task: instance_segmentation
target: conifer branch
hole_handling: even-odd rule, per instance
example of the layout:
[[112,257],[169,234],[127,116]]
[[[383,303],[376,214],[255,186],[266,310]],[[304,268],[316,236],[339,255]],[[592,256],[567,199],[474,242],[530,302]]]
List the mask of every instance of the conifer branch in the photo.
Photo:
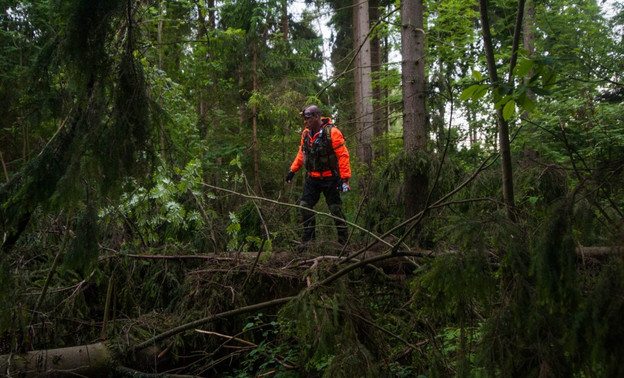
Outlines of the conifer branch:
[[218,319],[226,318],[270,307],[284,304],[297,297],[291,296],[277,299],[256,304],[235,309],[216,314],[210,315],[192,322],[181,325],[170,330],[155,336],[131,348],[131,352],[134,352],[143,349],[167,338],[189,330],[196,329],[203,325]]

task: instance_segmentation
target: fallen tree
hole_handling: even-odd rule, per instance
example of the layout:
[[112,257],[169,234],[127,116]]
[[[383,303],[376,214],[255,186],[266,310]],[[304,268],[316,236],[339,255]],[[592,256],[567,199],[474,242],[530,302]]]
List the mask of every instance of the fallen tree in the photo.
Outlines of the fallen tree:
[[[140,369],[157,362],[165,354],[158,344],[174,336],[186,332],[195,332],[197,328],[220,319],[225,319],[247,313],[256,313],[270,307],[277,307],[282,306],[307,292],[312,292],[319,288],[326,287],[341,277],[358,268],[376,264],[384,260],[411,257],[423,257],[421,253],[408,252],[392,254],[376,254],[369,258],[353,262],[326,278],[314,283],[308,281],[308,286],[302,289],[298,295],[279,298],[233,309],[228,311],[213,314],[173,328],[142,342],[123,346],[124,351],[116,350],[112,341],[64,348],[38,350],[20,354],[8,354],[0,356],[0,370],[7,376],[22,376],[26,377],[45,376],[74,376],[79,375],[92,377],[107,376],[114,371],[126,374],[133,374],[140,373],[136,369]],[[325,259],[321,256],[315,258],[305,259],[306,265],[315,267]],[[136,255],[131,258],[156,258],[156,256],[142,256]],[[122,367],[130,360],[132,368]]]
[[0,375],[10,377],[17,376],[21,377],[60,376],[75,376],[104,377],[109,375],[113,366],[114,358],[110,348],[104,342],[94,344],[62,348],[32,351],[21,354],[0,355]]

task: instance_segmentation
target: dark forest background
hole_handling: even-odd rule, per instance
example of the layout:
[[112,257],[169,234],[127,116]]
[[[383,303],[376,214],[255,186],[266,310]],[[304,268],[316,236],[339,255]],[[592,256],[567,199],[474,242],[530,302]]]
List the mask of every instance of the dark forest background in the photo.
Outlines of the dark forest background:
[[[620,3],[586,0],[301,1],[130,0],[2,1],[0,9],[0,233],[0,376],[71,374],[124,376],[436,377],[445,376],[624,377],[624,263],[622,259],[624,204],[624,10]],[[297,249],[302,230],[298,206],[304,175],[301,171],[289,187],[283,182],[299,145],[303,123],[298,112],[307,104],[318,104],[342,131],[351,154],[351,191],[342,196],[350,233],[347,246],[337,245],[334,225],[323,199],[316,208],[318,240],[303,253]],[[89,361],[72,365],[69,356],[78,355],[89,345]]]

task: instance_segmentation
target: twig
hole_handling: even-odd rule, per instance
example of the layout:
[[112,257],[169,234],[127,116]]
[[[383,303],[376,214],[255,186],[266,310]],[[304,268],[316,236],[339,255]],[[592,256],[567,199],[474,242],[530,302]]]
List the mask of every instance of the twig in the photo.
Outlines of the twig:
[[394,246],[381,238],[370,231],[354,223],[348,221],[342,218],[334,216],[331,214],[318,211],[305,207],[299,205],[281,202],[267,198],[260,197],[248,195],[224,188],[219,187],[204,183],[201,185],[217,190],[226,192],[240,196],[244,198],[260,200],[280,205],[306,210],[315,213],[315,214],[342,221],[353,227],[370,235],[378,241],[383,243],[390,247]]
[[[424,344],[423,342],[416,344],[412,344],[406,340],[402,337],[379,325],[360,315],[352,312],[348,312],[342,309],[337,310],[341,312],[346,313],[359,319],[363,322],[400,341],[412,349],[420,349],[419,346]],[[330,310],[334,310],[334,308],[327,306],[322,306],[326,309]]]
[[101,336],[102,340],[106,340],[107,338],[106,330],[110,311],[110,308],[114,283],[114,269],[111,273],[108,284],[104,313],[102,330],[101,331]]
[[[444,201],[453,196],[469,184],[473,180],[477,177],[480,172],[488,168],[498,159],[499,155],[498,153],[491,155],[483,161],[479,167],[462,183],[444,196],[439,199],[430,206],[430,208],[439,207],[444,204]],[[420,211],[419,213],[399,224],[380,236],[379,238],[383,238],[389,235],[422,216]],[[356,257],[368,250],[377,243],[377,241],[373,241],[363,248],[348,257],[348,259],[344,261],[347,262],[352,258]],[[493,159],[490,163],[490,159]]]
[[[188,191],[192,196],[197,204],[203,217],[207,224],[211,223],[210,217],[208,216],[202,203],[197,197],[192,190],[189,189]],[[217,246],[216,237],[215,238],[213,227],[210,227],[211,231],[211,241],[212,241],[215,248],[216,250]]]
[[277,299],[252,305],[239,308],[208,316],[186,324],[181,325],[170,330],[155,336],[146,341],[139,344],[131,348],[132,352],[143,349],[158,342],[167,338],[186,331],[197,328],[202,325],[206,324],[215,320],[229,317],[255,311],[274,306],[284,304],[295,298],[295,296],[290,296]]
[[264,246],[266,239],[263,239],[261,245],[257,254],[253,265],[249,273],[246,277],[241,287],[241,291],[244,289],[250,277],[253,273],[258,262]]
[[41,305],[46,294],[53,275],[60,260],[60,257],[66,248],[69,241],[70,236],[70,232],[69,225],[71,217],[71,213],[67,215],[67,223],[65,228],[66,230],[62,245],[56,255],[52,265],[49,271],[45,282],[41,292],[34,309],[33,310],[33,317],[35,313],[36,314]]
[[2,165],[4,174],[5,175],[5,179],[7,183],[9,182],[10,178],[8,174],[8,173],[5,162],[3,158],[2,150],[1,152],[0,150],[0,161]]
[[[328,82],[324,87],[320,89],[316,95],[318,97],[328,88],[334,84],[337,80],[351,70],[350,68],[363,46],[366,40],[370,38],[370,36],[377,26],[382,22],[383,18],[380,18],[369,30],[362,42],[354,52],[353,56],[345,67],[345,68],[341,73],[337,75]],[[386,15],[383,17],[388,17],[394,13],[400,10],[400,7],[397,7]],[[423,29],[423,34],[426,34]]]
[[[288,296],[239,308],[208,316],[179,326],[162,333],[151,338],[130,348],[131,353],[143,349],[167,338],[189,330],[194,329],[218,319],[226,318],[275,306],[282,305],[298,297],[296,296]],[[331,283],[337,279],[362,266],[387,259],[405,256],[412,256],[421,257],[426,256],[426,254],[414,252],[399,252],[392,255],[388,254],[383,255],[364,260],[341,269],[340,271],[321,281],[310,285],[310,287],[304,290],[312,291],[318,288]]]
[[448,128],[446,144],[437,170],[433,186],[429,191],[425,202],[423,211],[419,215],[412,225],[407,229],[396,244],[392,250],[392,254],[396,252],[403,241],[411,232],[421,221],[430,209],[429,204],[430,203],[432,194],[438,184],[445,158],[447,154],[451,139],[453,105],[454,102],[451,94],[451,112],[450,110],[451,117]]
[[[568,141],[564,126],[561,120],[559,120],[559,124],[564,144],[568,153],[569,157],[575,173],[580,183],[584,182],[583,178],[577,167],[573,157],[573,150]],[[615,223],[598,202],[592,199],[591,201],[598,210],[605,218],[609,224],[613,225]],[[582,163],[587,167],[587,165],[582,157],[577,153]]]
[[195,329],[196,332],[204,334],[214,335],[231,340],[237,341],[250,346],[257,347],[258,345],[249,341],[233,336],[226,335],[211,331],[207,331],[199,329]]

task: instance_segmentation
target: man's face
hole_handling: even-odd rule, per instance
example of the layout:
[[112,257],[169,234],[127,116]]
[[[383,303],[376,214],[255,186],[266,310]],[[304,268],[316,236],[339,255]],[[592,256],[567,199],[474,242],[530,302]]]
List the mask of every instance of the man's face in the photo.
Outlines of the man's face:
[[306,128],[313,129],[317,128],[320,124],[320,116],[318,115],[314,115],[307,117],[303,117]]

